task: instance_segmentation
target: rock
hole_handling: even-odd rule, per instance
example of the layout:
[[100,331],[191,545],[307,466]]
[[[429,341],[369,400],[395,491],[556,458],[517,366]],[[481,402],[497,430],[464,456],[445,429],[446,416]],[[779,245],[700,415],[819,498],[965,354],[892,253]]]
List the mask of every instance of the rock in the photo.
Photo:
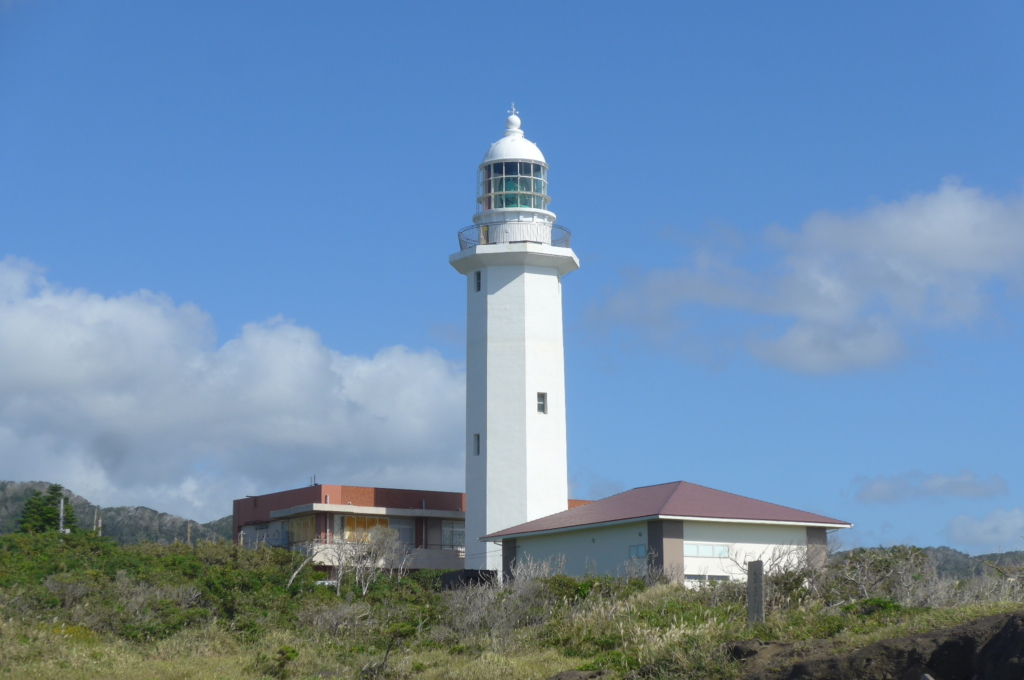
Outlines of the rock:
[[1024,613],[987,617],[953,628],[878,642],[846,654],[835,654],[827,640],[807,643],[779,643],[747,641],[733,645],[730,651],[733,657],[743,661],[746,668],[745,680],[928,680],[1019,680],[1024,677]]

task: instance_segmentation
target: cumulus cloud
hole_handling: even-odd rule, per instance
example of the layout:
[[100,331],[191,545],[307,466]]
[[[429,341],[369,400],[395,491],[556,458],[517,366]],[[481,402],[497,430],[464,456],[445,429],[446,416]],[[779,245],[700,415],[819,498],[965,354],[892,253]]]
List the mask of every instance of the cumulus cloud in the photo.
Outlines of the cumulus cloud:
[[979,478],[974,472],[964,470],[954,475],[927,474],[917,471],[891,476],[880,476],[873,478],[861,478],[856,481],[857,485],[856,498],[865,503],[894,503],[919,498],[952,498],[983,499],[1007,494],[1007,482],[997,475],[993,475],[986,479]]
[[144,291],[117,297],[63,289],[47,281],[39,268],[27,261],[8,258],[0,262],[0,460],[3,478],[58,481],[96,502],[107,504],[142,504],[207,520],[230,513],[230,499],[295,483],[317,473],[324,482],[459,490],[463,486],[464,371],[435,352],[390,347],[371,357],[347,356],[324,346],[316,332],[281,319],[245,325],[238,337],[218,346],[210,318],[197,307]]
[[914,329],[968,325],[986,311],[992,281],[1019,283],[1024,269],[1024,201],[1019,197],[1001,199],[948,179],[935,192],[917,195],[846,216],[823,212],[812,215],[797,232],[774,227],[765,233],[767,267],[741,266],[733,254],[700,250],[688,264],[677,269],[652,271],[625,285],[592,311],[592,319],[600,324],[640,326],[661,340],[694,332],[679,320],[696,307],[741,312],[746,322],[726,324],[753,356],[772,364],[807,373],[846,371],[882,365],[905,353],[905,335]]
[[960,515],[950,521],[946,530],[948,536],[953,542],[966,545],[982,546],[996,550],[1007,550],[1024,544],[1024,510],[1018,507],[1010,510],[996,509],[980,519],[967,515]]

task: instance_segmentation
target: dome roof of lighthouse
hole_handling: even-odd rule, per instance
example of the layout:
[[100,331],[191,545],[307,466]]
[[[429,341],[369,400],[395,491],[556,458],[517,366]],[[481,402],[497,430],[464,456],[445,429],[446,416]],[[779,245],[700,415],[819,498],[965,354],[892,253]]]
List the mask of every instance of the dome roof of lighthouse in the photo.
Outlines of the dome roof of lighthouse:
[[494,143],[484,157],[482,164],[506,159],[515,160],[529,160],[547,164],[544,156],[536,144],[526,139],[523,132],[520,128],[521,122],[513,107],[513,112],[506,121],[507,128],[502,139]]

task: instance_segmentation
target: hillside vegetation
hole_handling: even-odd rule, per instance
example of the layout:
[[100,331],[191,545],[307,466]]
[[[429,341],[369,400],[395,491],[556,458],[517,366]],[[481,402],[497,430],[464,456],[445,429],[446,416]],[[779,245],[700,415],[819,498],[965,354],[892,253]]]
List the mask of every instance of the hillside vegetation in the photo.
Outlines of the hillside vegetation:
[[[132,544],[146,542],[166,544],[185,541],[189,534],[188,519],[144,507],[115,507],[103,508],[65,489],[68,501],[73,508],[80,528],[92,528],[95,516],[103,519],[103,534],[122,544]],[[25,503],[33,492],[45,493],[51,484],[47,482],[20,482],[0,481],[0,534],[7,534],[16,531]],[[205,540],[231,539],[231,516],[203,524],[191,521],[191,537],[192,541]]]
[[906,547],[848,553],[822,572],[801,567],[778,572],[768,580],[768,621],[752,628],[746,624],[743,584],[722,583],[691,590],[655,579],[569,578],[543,565],[523,565],[513,582],[442,592],[439,572],[383,573],[365,592],[346,574],[339,591],[315,583],[323,574],[304,568],[288,585],[303,555],[275,549],[246,550],[225,542],[202,542],[195,546],[141,544],[123,546],[82,533],[63,536],[49,532],[0,536],[0,675],[11,678],[393,678],[436,679],[547,678],[564,669],[608,669],[610,678],[738,678],[744,666],[729,655],[733,643],[743,640],[822,641],[840,651],[898,635],[956,624],[976,617],[1019,609],[1024,598],[1024,582],[990,574],[966,580],[942,579],[925,553]]

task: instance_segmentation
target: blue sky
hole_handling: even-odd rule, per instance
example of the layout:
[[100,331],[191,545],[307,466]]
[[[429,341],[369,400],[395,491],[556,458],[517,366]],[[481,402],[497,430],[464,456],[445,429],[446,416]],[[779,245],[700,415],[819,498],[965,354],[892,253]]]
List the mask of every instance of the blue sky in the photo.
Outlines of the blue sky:
[[446,262],[473,213],[475,169],[516,101],[527,137],[541,146],[550,164],[552,208],[569,229],[583,267],[564,282],[570,474],[576,496],[595,497],[635,486],[682,479],[852,521],[847,544],[948,544],[974,553],[1022,547],[1021,286],[1024,264],[1023,8],[1014,3],[715,4],[521,3],[514,8],[483,4],[83,3],[6,2],[0,8],[0,306],[0,478],[57,480],[104,504],[143,504],[207,520],[228,513],[230,498],[304,484],[312,474],[331,482],[461,489],[464,284]]

